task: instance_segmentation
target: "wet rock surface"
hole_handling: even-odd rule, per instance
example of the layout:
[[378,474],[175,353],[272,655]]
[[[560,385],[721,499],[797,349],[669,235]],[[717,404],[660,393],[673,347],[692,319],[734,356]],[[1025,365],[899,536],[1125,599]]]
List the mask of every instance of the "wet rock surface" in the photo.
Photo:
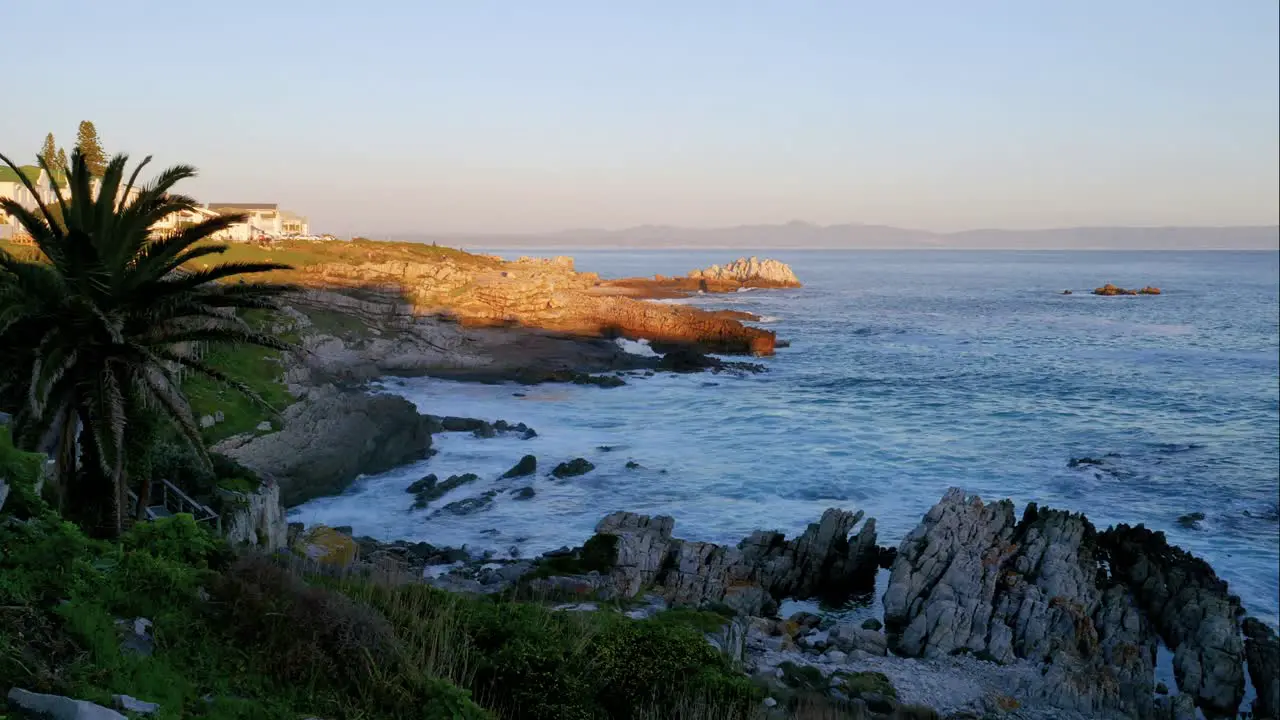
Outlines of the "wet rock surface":
[[506,479],[529,476],[535,474],[537,470],[537,460],[535,456],[531,455],[525,455],[510,469],[503,474],[501,478]]
[[558,464],[551,473],[554,477],[562,479],[580,476],[590,472],[595,469],[595,465],[584,458],[577,458]]

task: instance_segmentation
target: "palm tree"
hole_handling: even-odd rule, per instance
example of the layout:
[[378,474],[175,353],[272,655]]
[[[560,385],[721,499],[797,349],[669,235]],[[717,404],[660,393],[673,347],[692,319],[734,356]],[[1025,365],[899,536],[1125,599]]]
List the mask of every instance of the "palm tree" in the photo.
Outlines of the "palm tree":
[[[0,200],[0,208],[18,220],[43,256],[39,261],[22,260],[0,249],[0,403],[12,406],[24,444],[54,449],[58,481],[68,514],[95,531],[110,535],[121,531],[126,504],[128,451],[138,443],[125,441],[130,429],[146,426],[138,420],[151,413],[173,425],[204,462],[208,461],[191,408],[181,390],[177,373],[190,370],[231,385],[262,403],[253,390],[200,360],[196,350],[206,343],[244,343],[287,351],[289,344],[253,329],[237,312],[246,309],[278,309],[277,298],[290,286],[270,283],[222,282],[239,276],[290,268],[276,263],[227,263],[190,271],[192,260],[224,253],[228,247],[207,241],[244,217],[224,214],[159,237],[150,228],[173,213],[196,208],[194,199],[171,192],[175,184],[196,174],[191,166],[170,167],[144,186],[135,185],[151,157],[138,164],[125,182],[127,157],[114,156],[100,179],[94,178],[78,148],[71,157],[67,193],[53,184],[47,204],[24,174],[17,173],[37,201],[31,210],[11,200]],[[138,512],[145,510],[148,483],[142,482]],[[43,167],[51,178],[55,168]],[[0,160],[16,169],[2,154]]]

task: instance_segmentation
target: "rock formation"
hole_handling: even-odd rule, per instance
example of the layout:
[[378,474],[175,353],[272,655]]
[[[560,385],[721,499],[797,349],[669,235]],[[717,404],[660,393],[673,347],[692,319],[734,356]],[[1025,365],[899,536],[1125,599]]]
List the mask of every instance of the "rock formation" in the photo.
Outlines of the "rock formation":
[[1151,286],[1146,286],[1140,289],[1125,289],[1109,283],[1101,287],[1095,288],[1091,294],[1103,296],[1131,295],[1159,295],[1163,293],[1159,288]]
[[596,528],[597,536],[616,537],[617,556],[609,575],[617,594],[630,598],[649,586],[655,586],[674,605],[690,607],[719,602],[746,614],[756,614],[775,605],[775,600],[786,597],[804,598],[852,591],[874,578],[878,558],[874,520],[866,522],[855,536],[849,534],[862,519],[863,514],[829,508],[818,523],[811,524],[799,537],[789,541],[779,532],[755,531],[735,547],[672,538],[674,520],[666,516],[652,517],[622,512],[604,517]]
[[269,553],[287,547],[287,523],[281,503],[279,486],[274,481],[265,481],[255,492],[249,493],[233,491],[220,488],[216,490],[222,502],[223,511],[221,519],[222,530],[228,542],[234,545],[251,545]]
[[283,412],[284,427],[280,431],[255,437],[236,436],[218,444],[212,449],[231,457],[262,476],[279,483],[281,503],[288,507],[319,496],[341,492],[359,475],[382,472],[427,456],[431,448],[430,419],[419,414],[412,403],[397,396],[320,388]]
[[755,256],[748,258],[741,258],[723,266],[715,265],[688,273],[690,278],[712,280],[728,280],[736,282],[746,287],[779,288],[799,288],[801,284],[790,267],[779,261],[771,259],[758,260]]
[[1228,594],[1227,583],[1218,578],[1208,563],[1166,542],[1164,535],[1141,526],[1132,527],[1122,524],[1107,531],[1103,537],[1112,575],[1131,588],[1138,602],[1174,655],[1175,678],[1181,691],[1195,697],[1197,705],[1208,715],[1233,716],[1244,694],[1243,644],[1237,618],[1243,614],[1238,598]]
[[[301,273],[300,284],[317,290],[344,290],[350,310],[378,321],[394,317],[399,322],[421,316],[447,317],[465,325],[536,328],[578,336],[619,337],[689,344],[720,352],[771,354],[775,343],[774,333],[693,307],[645,302],[625,295],[592,273],[577,273],[570,262],[551,262],[524,258],[515,262],[469,255],[466,261],[445,257],[436,262],[391,261],[356,264],[332,263],[306,267]],[[766,271],[772,275],[781,271],[771,265]]]
[[1084,516],[1029,505],[1019,521],[1009,500],[988,504],[953,488],[901,543],[884,597],[885,620],[890,649],[905,656],[927,658],[972,654],[1006,664],[1023,658],[1046,662],[1046,676],[1053,679],[1044,702],[1086,714],[1118,712],[1131,717],[1153,717],[1154,662],[1158,634],[1175,653],[1174,666],[1179,689],[1210,717],[1233,717],[1243,695],[1243,645],[1235,618],[1241,612],[1237,601],[1205,562],[1167,544],[1162,534],[1122,525],[1099,534]]
[[1250,677],[1257,693],[1252,709],[1255,718],[1280,718],[1280,642],[1275,631],[1257,619],[1252,617],[1244,619],[1245,651]]

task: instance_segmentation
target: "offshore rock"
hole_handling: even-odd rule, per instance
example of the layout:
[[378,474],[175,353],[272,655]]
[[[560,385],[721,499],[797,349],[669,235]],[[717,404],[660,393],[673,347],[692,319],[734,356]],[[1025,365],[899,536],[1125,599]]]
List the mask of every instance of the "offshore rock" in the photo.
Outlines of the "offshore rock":
[[754,256],[749,258],[741,258],[723,266],[715,265],[688,273],[690,278],[712,280],[730,280],[751,287],[799,288],[801,284],[791,268],[784,263],[771,259],[760,260]]
[[697,606],[713,603],[724,604],[743,614],[758,614],[776,608],[776,600],[786,597],[804,598],[844,594],[873,582],[877,561],[874,521],[868,521],[852,539],[850,533],[864,515],[830,508],[818,523],[811,524],[798,538],[789,541],[779,532],[754,532],[735,547],[672,538],[674,520],[667,516],[652,517],[625,512],[608,515],[596,526],[597,535],[616,536],[617,558],[609,576],[621,596],[630,597],[651,586],[674,606]]

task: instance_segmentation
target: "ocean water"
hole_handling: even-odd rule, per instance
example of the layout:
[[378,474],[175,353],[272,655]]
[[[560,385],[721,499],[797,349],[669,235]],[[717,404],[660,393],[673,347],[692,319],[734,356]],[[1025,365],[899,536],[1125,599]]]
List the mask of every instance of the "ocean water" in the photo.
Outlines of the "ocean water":
[[[354,526],[356,533],[528,556],[585,540],[600,517],[615,510],[671,514],[679,537],[734,543],[758,527],[797,533],[829,507],[859,508],[877,519],[882,544],[896,545],[948,488],[1086,513],[1099,528],[1118,522],[1143,523],[1211,562],[1253,613],[1275,624],[1280,612],[1280,256],[1273,252],[775,252],[807,285],[801,289],[698,297],[689,303],[754,311],[792,345],[763,361],[768,371],[754,375],[708,374],[630,378],[626,387],[479,385],[427,379],[387,379],[384,388],[411,399],[425,412],[525,422],[539,431],[536,439],[437,436],[437,457],[359,481],[343,496],[319,499],[291,511],[291,520]],[[578,268],[610,277],[678,273],[733,258],[731,252],[574,252]],[[423,511],[411,511],[407,485],[430,471],[440,476],[473,471],[482,477]],[[448,501],[499,489],[490,507],[465,517],[436,512]],[[1103,283],[1164,288],[1159,297],[1093,297],[1086,291]],[[548,477],[554,464],[578,456],[598,466],[587,476],[561,481]],[[537,478],[496,479],[527,452],[540,460]],[[1195,529],[1180,525],[1177,518],[1198,511],[1206,516]],[[515,500],[507,491],[529,485],[537,492],[533,500]],[[1070,459],[1102,459],[1102,466],[1069,467]]]

